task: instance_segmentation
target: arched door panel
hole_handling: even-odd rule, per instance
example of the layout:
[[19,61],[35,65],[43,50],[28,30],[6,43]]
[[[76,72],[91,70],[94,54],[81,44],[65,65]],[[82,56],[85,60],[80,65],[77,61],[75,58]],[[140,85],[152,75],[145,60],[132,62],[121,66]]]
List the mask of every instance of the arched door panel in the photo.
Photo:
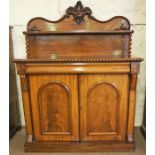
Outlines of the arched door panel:
[[34,127],[34,131],[35,139],[39,141],[39,140],[46,141],[46,140],[53,141],[76,141],[79,139],[78,116],[78,104],[77,93],[78,95],[77,88],[77,76],[75,75],[36,75],[38,76],[32,75],[31,74],[30,79],[31,94],[32,108],[33,121]]
[[80,100],[81,98],[80,107],[80,129],[81,139],[85,141],[102,140],[125,140],[126,128],[127,114],[128,92],[128,82],[129,78],[127,74],[109,74],[111,75],[105,74],[89,74],[85,75],[81,75],[80,78]]

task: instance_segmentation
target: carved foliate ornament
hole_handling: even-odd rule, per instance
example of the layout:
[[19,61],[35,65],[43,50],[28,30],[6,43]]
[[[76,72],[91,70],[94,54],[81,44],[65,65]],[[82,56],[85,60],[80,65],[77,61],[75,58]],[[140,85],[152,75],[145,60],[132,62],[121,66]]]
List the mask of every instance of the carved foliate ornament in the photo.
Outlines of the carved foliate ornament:
[[74,7],[69,7],[66,11],[67,15],[73,15],[74,19],[74,20],[77,24],[81,24],[84,20],[84,17],[87,15],[90,17],[92,13],[91,9],[88,7],[84,7],[81,1],[78,1]]

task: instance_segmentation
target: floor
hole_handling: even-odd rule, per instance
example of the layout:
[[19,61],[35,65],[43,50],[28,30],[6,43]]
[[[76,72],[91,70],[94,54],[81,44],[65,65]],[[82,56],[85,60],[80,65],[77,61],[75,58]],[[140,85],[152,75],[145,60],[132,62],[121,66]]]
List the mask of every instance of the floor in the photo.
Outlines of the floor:
[[145,151],[146,153],[145,141],[139,129],[135,129],[135,133],[136,147],[136,151],[134,152],[120,152],[114,153],[116,152],[111,152],[105,153],[107,152],[90,153],[25,153],[24,150],[25,134],[25,130],[23,129],[15,135],[10,142],[10,155],[66,155],[70,154],[75,155],[146,155]]

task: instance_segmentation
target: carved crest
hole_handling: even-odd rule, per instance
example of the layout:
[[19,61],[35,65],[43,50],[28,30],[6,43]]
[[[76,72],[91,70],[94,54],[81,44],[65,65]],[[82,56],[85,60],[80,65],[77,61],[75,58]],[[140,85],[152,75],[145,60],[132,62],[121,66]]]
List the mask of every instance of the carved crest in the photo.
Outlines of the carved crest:
[[84,20],[85,15],[88,15],[90,17],[92,13],[91,9],[88,7],[84,7],[81,1],[78,1],[74,7],[69,7],[66,11],[67,15],[73,15],[74,19],[77,24],[81,24]]
[[[102,21],[97,19],[93,16],[92,15],[92,10],[88,7],[84,7],[81,1],[78,1],[75,6],[71,6],[67,8],[65,13],[60,19],[53,21],[40,17],[36,17],[30,20],[27,25],[27,30],[30,31],[52,31],[50,32],[57,31],[72,31],[77,30],[77,24],[79,27],[79,29],[87,29],[87,31],[96,31],[94,32],[101,31],[122,30],[130,30],[130,23],[128,19],[122,16],[116,16],[105,21]],[[66,26],[62,26],[66,24],[66,21],[68,25]],[[71,16],[73,18],[68,18]],[[87,24],[88,26],[83,26]],[[74,24],[72,23],[73,21],[74,23]],[[27,32],[23,33],[26,34],[26,33]],[[83,23],[85,22],[86,24]]]

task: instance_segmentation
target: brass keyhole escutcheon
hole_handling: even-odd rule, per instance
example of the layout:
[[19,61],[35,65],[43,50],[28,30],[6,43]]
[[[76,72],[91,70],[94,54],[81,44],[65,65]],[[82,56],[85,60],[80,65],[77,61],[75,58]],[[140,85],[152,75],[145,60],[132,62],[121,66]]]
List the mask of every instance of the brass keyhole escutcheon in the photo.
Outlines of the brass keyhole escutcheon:
[[56,60],[57,56],[54,52],[52,55],[51,53],[51,60]]
[[114,52],[113,50],[113,55],[117,57],[117,56],[121,56],[122,52],[121,50],[115,50]]

